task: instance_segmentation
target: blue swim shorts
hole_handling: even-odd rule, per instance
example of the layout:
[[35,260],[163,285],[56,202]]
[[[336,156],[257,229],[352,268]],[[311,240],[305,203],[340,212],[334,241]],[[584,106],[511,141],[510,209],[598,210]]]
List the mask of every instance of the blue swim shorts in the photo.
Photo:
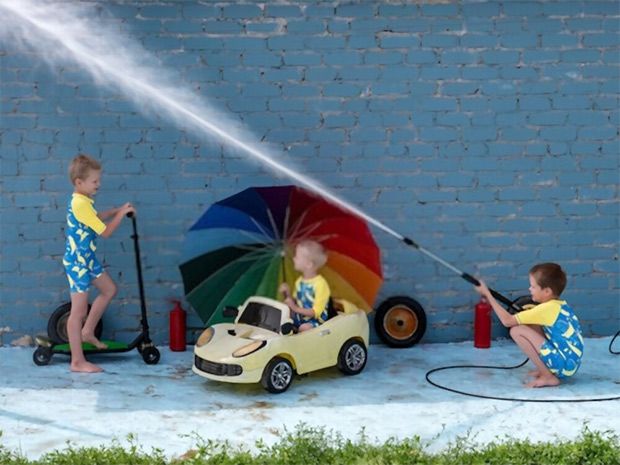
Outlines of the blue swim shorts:
[[548,341],[545,341],[542,345],[539,351],[540,358],[550,371],[553,374],[558,378],[567,378],[571,376],[576,372],[580,365],[581,359],[575,356],[571,353],[567,354],[562,353]]
[[309,323],[310,324],[314,327],[318,327],[320,324],[319,320],[315,318],[305,319],[299,318],[296,313],[293,317],[293,321],[294,325],[298,328],[303,324]]
[[78,293],[87,292],[90,288],[92,282],[103,274],[104,269],[94,255],[89,258],[89,262],[85,265],[80,263],[68,262],[63,259],[63,263],[69,283],[71,293]]

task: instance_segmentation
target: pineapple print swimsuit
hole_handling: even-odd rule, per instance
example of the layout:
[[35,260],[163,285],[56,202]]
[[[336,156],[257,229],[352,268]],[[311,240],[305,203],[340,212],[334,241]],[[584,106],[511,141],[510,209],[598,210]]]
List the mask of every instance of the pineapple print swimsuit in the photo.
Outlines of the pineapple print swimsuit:
[[572,309],[565,301],[552,300],[538,305],[531,309],[515,314],[519,324],[534,324],[542,327],[546,340],[538,350],[541,359],[553,374],[559,378],[567,378],[575,374],[580,366],[584,348],[580,325],[578,320]]
[[104,271],[95,255],[96,247],[96,237],[104,231],[106,226],[99,218],[93,204],[94,200],[84,195],[74,192],[67,206],[66,246],[63,261],[71,292],[76,293],[87,292],[93,280],[102,275]]

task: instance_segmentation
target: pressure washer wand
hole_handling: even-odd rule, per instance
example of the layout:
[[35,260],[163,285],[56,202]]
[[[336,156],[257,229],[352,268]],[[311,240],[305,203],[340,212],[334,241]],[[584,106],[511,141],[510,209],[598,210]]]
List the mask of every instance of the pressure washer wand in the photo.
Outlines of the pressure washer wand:
[[[405,244],[414,248],[440,264],[458,274],[462,278],[475,286],[481,285],[480,283],[476,278],[469,274],[460,270],[451,264],[424,248],[408,237],[402,236],[401,239]],[[512,301],[503,295],[493,289],[489,288],[492,295],[503,304],[515,311],[520,311],[521,309],[515,305],[514,305]]]

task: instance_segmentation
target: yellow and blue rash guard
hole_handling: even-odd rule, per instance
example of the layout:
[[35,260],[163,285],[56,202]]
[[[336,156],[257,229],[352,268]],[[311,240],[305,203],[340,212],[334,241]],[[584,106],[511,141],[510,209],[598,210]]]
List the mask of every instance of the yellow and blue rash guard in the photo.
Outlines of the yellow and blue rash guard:
[[292,316],[294,324],[298,327],[302,324],[309,323],[315,327],[326,321],[328,317],[327,309],[330,296],[330,289],[328,283],[320,274],[312,278],[307,280],[300,276],[295,283],[295,298],[297,305],[305,309],[312,309],[314,312],[314,317],[310,317],[293,312]]
[[66,247],[63,262],[69,283],[71,292],[88,292],[91,282],[103,273],[103,268],[95,256],[96,246],[96,237],[106,229],[106,225],[100,220],[93,206],[93,199],[78,193],[73,193],[67,209]]
[[552,300],[538,305],[531,309],[515,314],[517,321],[521,324],[533,324],[541,326],[547,340],[542,345],[539,349],[540,357],[552,373],[559,378],[569,377],[576,373],[580,365],[583,352],[583,340],[579,322],[571,307],[564,301]]

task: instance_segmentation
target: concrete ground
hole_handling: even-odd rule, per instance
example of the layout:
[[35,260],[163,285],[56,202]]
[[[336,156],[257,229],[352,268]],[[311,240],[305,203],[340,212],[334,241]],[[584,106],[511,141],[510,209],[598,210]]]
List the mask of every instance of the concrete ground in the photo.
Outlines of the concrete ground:
[[508,341],[494,341],[491,349],[474,349],[471,342],[448,344],[421,344],[412,348],[398,350],[375,344],[370,347],[368,365],[362,374],[346,378],[335,367],[295,379],[289,390],[281,395],[268,394],[260,385],[235,385],[209,381],[191,373],[193,351],[173,352],[162,346],[162,359],[158,365],[146,366],[136,351],[124,354],[91,357],[106,370],[100,374],[76,374],[69,372],[68,357],[56,356],[48,366],[38,367],[32,363],[33,349],[0,347],[0,443],[33,459],[55,449],[63,449],[68,441],[77,446],[109,445],[115,438],[124,445],[130,433],[147,452],[153,447],[161,448],[169,457],[181,455],[196,444],[195,434],[205,439],[229,440],[233,444],[252,446],[259,438],[270,444],[277,442],[284,429],[292,430],[297,424],[320,425],[354,439],[363,428],[368,438],[375,441],[419,435],[432,451],[439,449],[458,438],[467,436],[478,444],[508,437],[536,441],[551,441],[556,438],[569,439],[578,436],[584,424],[596,431],[620,431],[620,400],[578,403],[568,399],[620,397],[620,356],[610,354],[607,350],[611,337],[587,340],[583,364],[575,378],[557,388],[527,389],[522,386],[531,365],[513,370],[461,369],[437,372],[431,377],[435,382],[465,391],[490,396],[545,400],[559,399],[567,402],[534,403],[473,398],[441,390],[426,382],[425,373],[432,368],[454,364],[515,365],[524,359],[515,345]]

